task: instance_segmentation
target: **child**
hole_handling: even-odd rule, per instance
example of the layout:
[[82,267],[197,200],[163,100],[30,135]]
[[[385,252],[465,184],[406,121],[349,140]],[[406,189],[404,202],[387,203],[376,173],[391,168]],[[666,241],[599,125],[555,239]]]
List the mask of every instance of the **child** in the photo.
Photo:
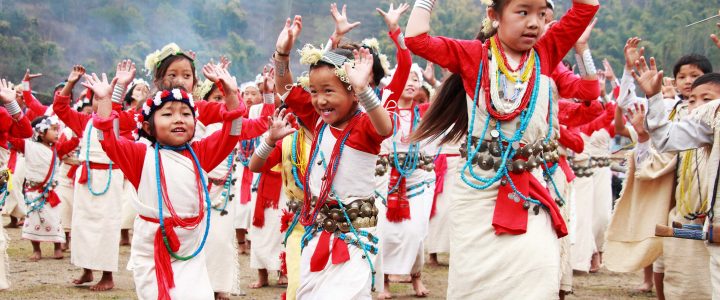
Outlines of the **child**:
[[[86,86],[93,89],[96,95],[96,102],[101,103],[93,123],[101,131],[103,148],[111,159],[118,164],[129,180],[138,191],[138,199],[135,205],[140,216],[135,222],[131,254],[136,290],[140,298],[170,299],[172,294],[195,299],[211,299],[213,291],[208,278],[203,249],[210,219],[210,201],[206,184],[206,172],[211,170],[228,157],[240,136],[242,110],[238,108],[237,85],[227,71],[209,64],[202,69],[205,76],[224,88],[226,106],[229,111],[225,112],[223,129],[198,142],[190,143],[195,134],[195,106],[191,95],[181,87],[160,91],[143,105],[141,121],[143,132],[152,142],[151,146],[141,143],[136,143],[116,137],[113,122],[119,113],[112,111],[109,99],[111,88],[105,77],[100,81],[97,76],[86,76]],[[177,259],[171,262],[171,256]],[[172,174],[171,178],[164,174]]]
[[[0,171],[7,170],[7,164],[10,154],[7,146],[9,137],[21,138],[28,138],[32,136],[33,130],[27,118],[22,112],[16,100],[15,92],[12,88],[12,84],[4,79],[0,79],[0,101],[3,105],[5,109],[0,109]],[[4,290],[10,288],[10,283],[8,279],[7,260],[7,255],[8,239],[3,227],[0,227],[0,290]],[[4,207],[4,202],[8,193],[8,178],[6,178],[4,183],[0,186],[0,209]]]
[[[484,43],[478,40],[462,41],[427,35],[431,13],[435,0],[419,0],[412,11],[406,32],[406,44],[412,52],[461,76],[464,88],[451,97],[433,101],[414,139],[437,138],[447,130],[443,142],[467,138],[465,152],[467,158],[461,169],[461,182],[456,186],[454,202],[451,212],[451,244],[448,298],[556,298],[559,287],[560,252],[557,238],[568,234],[555,200],[549,194],[547,188],[552,185],[543,178],[544,169],[558,160],[551,123],[557,122],[557,112],[550,94],[549,75],[590,23],[598,8],[598,0],[574,0],[570,11],[543,35],[547,5],[545,0],[506,0],[484,1],[489,7],[486,28],[490,38]],[[477,225],[477,220],[492,219],[492,224]]]
[[75,138],[61,143],[58,142],[60,132],[57,118],[42,116],[32,122],[36,137],[32,140],[10,138],[10,141],[14,148],[23,153],[26,157],[27,171],[25,175],[24,195],[27,212],[22,232],[22,237],[32,242],[33,252],[29,261],[37,261],[41,259],[40,242],[53,242],[55,247],[53,258],[63,259],[61,244],[66,242],[64,231],[61,225],[59,199],[55,191],[57,180],[60,175],[59,168],[59,159],[72,151],[77,147],[79,140]]
[[142,108],[142,104],[145,99],[147,99],[150,93],[150,89],[149,85],[145,80],[141,79],[134,79],[128,88],[128,89],[123,100],[126,110],[138,111]]
[[[388,114],[369,85],[373,68],[373,57],[368,49],[355,50],[353,55],[346,49],[324,51],[307,45],[301,55],[301,62],[311,65],[307,84],[310,94],[303,94],[303,90],[294,87],[285,99],[287,105],[296,113],[303,123],[315,125],[317,134],[314,140],[304,182],[305,190],[303,206],[299,221],[308,229],[303,240],[303,250],[300,267],[300,286],[297,292],[297,299],[312,298],[330,295],[342,299],[369,298],[377,274],[373,267],[376,263],[378,241],[374,236],[377,211],[373,194],[376,157],[380,150],[380,143],[392,133],[392,124]],[[296,16],[293,22],[288,18],[285,28],[278,39],[275,56],[276,74],[280,77],[288,76],[287,58],[302,25],[300,16]],[[263,140],[255,153],[262,158],[267,158],[277,140]],[[355,99],[359,101],[367,113],[360,112]],[[277,88],[282,88],[286,79],[276,81]],[[354,57],[354,68],[347,62]],[[305,97],[292,97],[300,93]],[[289,129],[285,134],[293,133]]]

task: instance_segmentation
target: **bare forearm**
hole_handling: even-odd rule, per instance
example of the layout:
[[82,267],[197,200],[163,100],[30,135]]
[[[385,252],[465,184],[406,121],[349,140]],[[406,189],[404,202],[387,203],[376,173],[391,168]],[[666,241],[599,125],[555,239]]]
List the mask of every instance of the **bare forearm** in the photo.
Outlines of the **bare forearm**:
[[293,80],[292,74],[289,67],[289,56],[281,56],[276,53],[273,59],[275,64],[275,71],[274,75],[275,83],[275,89],[277,94],[284,95],[288,91],[286,87],[292,86]]
[[[431,11],[424,7],[420,6],[416,3],[411,12],[405,32],[406,37],[412,37],[420,35],[429,32],[430,30]],[[434,4],[434,0],[429,1],[421,1],[430,4]]]

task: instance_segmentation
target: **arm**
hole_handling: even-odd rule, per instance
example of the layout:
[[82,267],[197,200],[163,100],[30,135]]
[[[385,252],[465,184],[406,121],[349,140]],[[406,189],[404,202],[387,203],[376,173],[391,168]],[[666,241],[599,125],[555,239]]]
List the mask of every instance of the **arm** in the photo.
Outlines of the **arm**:
[[257,173],[268,172],[277,165],[281,163],[282,155],[282,140],[281,140],[277,142],[276,141],[275,146],[270,154],[267,158],[263,158],[257,155],[253,154],[249,163],[249,167],[250,171]]
[[574,0],[571,9],[553,26],[540,38],[535,47],[547,61],[542,63],[547,64],[543,66],[556,66],[576,43],[591,23],[595,14],[599,8],[599,4],[597,0]]
[[[685,118],[671,122],[665,115],[665,106],[662,94],[659,93],[649,99],[649,104],[646,125],[648,130],[654,147],[661,152],[679,151],[697,148],[713,143],[713,129],[709,124],[690,118]],[[697,109],[704,108],[706,105]]]
[[[0,103],[2,103],[4,107],[1,111],[0,117],[3,119],[9,119],[0,124],[1,131],[8,131],[12,137],[21,138],[29,138],[32,134],[32,129],[28,119],[22,111],[16,100],[15,92],[12,88],[12,84],[4,79],[0,79]],[[8,145],[3,145],[1,146],[5,147]]]
[[606,128],[611,135],[614,136],[614,130],[608,127],[614,119],[615,115],[615,106],[609,103],[606,107],[604,113],[589,123],[579,127],[580,132],[582,132],[589,136],[594,132]]
[[195,151],[202,167],[205,171],[209,172],[215,168],[220,163],[225,160],[235,147],[239,140],[240,134],[240,124],[244,111],[237,109],[233,111],[226,112],[222,115],[224,120],[222,129],[199,141],[195,142],[191,145]]
[[[353,29],[361,24],[360,22],[349,23],[348,20],[346,10],[346,5],[343,5],[342,12],[338,11],[336,3],[332,3],[330,6],[331,15],[335,23],[335,29],[333,33],[330,38],[331,43],[330,48],[331,49],[337,48],[338,45],[345,35]],[[328,46],[325,47],[328,48]]]
[[390,36],[397,48],[397,52],[396,56],[398,65],[390,83],[384,88],[392,92],[384,105],[387,106],[388,102],[392,100],[398,100],[401,95],[409,77],[412,64],[412,59],[411,54],[407,47],[405,46],[404,41],[401,43],[402,34],[399,28],[392,32],[390,32]]
[[273,55],[273,59],[275,66],[275,78],[276,92],[281,95],[283,95],[289,91],[285,88],[292,85],[293,81],[292,73],[289,68],[290,55],[296,38],[298,37],[302,29],[302,17],[297,14],[291,22],[290,18],[287,19],[283,30],[278,37],[276,44],[276,50]]
[[[137,189],[139,185],[146,152],[148,148],[145,144],[138,143],[122,138],[116,138],[113,126],[114,121],[118,116],[117,112],[113,111],[109,117],[103,117],[96,115],[93,119],[93,125],[95,129],[100,131],[101,135],[99,136],[101,145],[103,149],[114,164],[120,168],[128,181]],[[109,105],[110,101],[108,98],[105,102]]]
[[594,79],[582,78],[574,73],[560,62],[551,76],[556,83],[560,96],[567,99],[574,98],[589,101],[595,101],[600,95],[600,87],[597,78]]
[[295,86],[284,95],[284,102],[308,129],[309,127],[313,132],[320,116],[311,104],[311,95],[301,87]]
[[[33,115],[40,116],[44,115],[48,107],[40,103],[32,94],[30,87],[30,83],[31,82],[27,81],[28,90],[23,90],[22,95],[27,108],[31,111]],[[23,85],[27,83],[24,80]]]
[[76,149],[79,144],[79,138],[77,137],[73,137],[69,140],[67,140],[61,139],[57,144],[57,151],[58,157],[62,158],[63,157],[71,152]]
[[276,165],[281,162],[282,150],[281,150],[283,138],[297,131],[293,125],[293,114],[287,113],[286,108],[275,112],[272,117],[268,118],[270,124],[267,136],[262,140],[261,144],[257,147],[250,160],[249,169],[254,172],[269,170]]
[[581,126],[591,121],[603,114],[603,108],[599,101],[585,102],[575,102],[562,99],[558,101],[559,108],[558,117],[560,124],[572,127]]
[[374,128],[380,136],[389,136],[393,130],[393,125],[386,109],[381,104],[377,96],[369,86],[373,63],[373,58],[368,49],[363,48],[359,51],[354,51],[354,67],[347,63],[343,66],[347,74],[348,80],[360,104],[366,111]]
[[584,150],[584,142],[582,138],[579,133],[564,126],[560,126],[560,134],[559,143],[566,148],[570,149],[576,153],[582,153]]
[[25,141],[26,140],[17,138],[11,137],[9,138],[8,139],[8,143],[9,142],[13,149],[15,149],[19,152],[24,153],[25,149]]
[[622,108],[618,105],[615,110],[614,121],[614,126],[616,134],[617,134],[624,137],[631,137],[630,133],[627,127],[626,127],[624,118],[622,114]]

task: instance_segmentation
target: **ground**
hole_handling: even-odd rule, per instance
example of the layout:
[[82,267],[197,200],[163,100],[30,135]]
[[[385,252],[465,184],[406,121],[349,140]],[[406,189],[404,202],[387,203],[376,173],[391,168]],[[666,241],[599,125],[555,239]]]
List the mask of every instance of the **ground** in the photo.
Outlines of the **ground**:
[[[131,272],[125,270],[130,248],[126,246],[121,247],[120,272],[115,274],[115,289],[108,292],[90,292],[86,286],[76,287],[71,284],[71,280],[80,275],[82,271],[69,263],[70,252],[66,253],[64,260],[54,260],[49,257],[52,253],[52,244],[43,242],[43,259],[38,262],[31,262],[27,259],[31,253],[31,242],[21,239],[19,229],[6,229],[11,240],[8,251],[10,262],[10,270],[11,290],[0,291],[0,298],[5,299],[134,299],[135,296]],[[641,273],[629,274],[612,273],[603,269],[599,274],[575,274],[575,293],[566,299],[647,299],[654,298],[654,294],[633,292],[633,288],[640,282]],[[246,296],[233,296],[232,299],[278,299],[285,289],[277,286],[255,290],[245,288],[257,276],[254,270],[249,269],[249,256],[241,256],[241,266],[245,268],[241,278],[241,286],[246,293]],[[426,267],[424,277],[427,286],[431,291],[431,295],[426,299],[444,299],[448,266]],[[396,297],[393,299],[413,299],[411,286],[407,284],[393,284],[391,290]],[[447,256],[440,256],[441,263],[447,263]],[[271,284],[275,283],[276,277],[271,274]],[[2,218],[2,224],[7,224],[8,218]],[[99,279],[101,273],[95,272],[95,278]]]

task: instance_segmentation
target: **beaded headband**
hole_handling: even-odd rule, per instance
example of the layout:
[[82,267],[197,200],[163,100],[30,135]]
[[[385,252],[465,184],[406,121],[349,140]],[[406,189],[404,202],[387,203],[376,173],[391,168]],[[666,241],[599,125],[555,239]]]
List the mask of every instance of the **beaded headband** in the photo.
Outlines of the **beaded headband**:
[[150,98],[146,100],[142,107],[141,113],[136,115],[137,128],[141,130],[143,121],[148,120],[153,113],[167,102],[176,101],[184,103],[190,107],[193,113],[193,116],[196,116],[196,109],[192,95],[181,89],[175,88],[176,89],[158,91],[153,98]]
[[[353,60],[331,51],[325,51],[310,44],[307,44],[299,51],[301,64],[313,66],[321,62],[327,63],[335,67],[335,74],[342,82],[350,84],[343,66],[346,63],[353,63]],[[298,83],[304,87],[306,87],[309,80],[306,76],[298,77]]]
[[57,116],[51,116],[44,119],[35,125],[33,129],[37,135],[45,133],[50,127],[54,125],[58,125],[59,123]]

